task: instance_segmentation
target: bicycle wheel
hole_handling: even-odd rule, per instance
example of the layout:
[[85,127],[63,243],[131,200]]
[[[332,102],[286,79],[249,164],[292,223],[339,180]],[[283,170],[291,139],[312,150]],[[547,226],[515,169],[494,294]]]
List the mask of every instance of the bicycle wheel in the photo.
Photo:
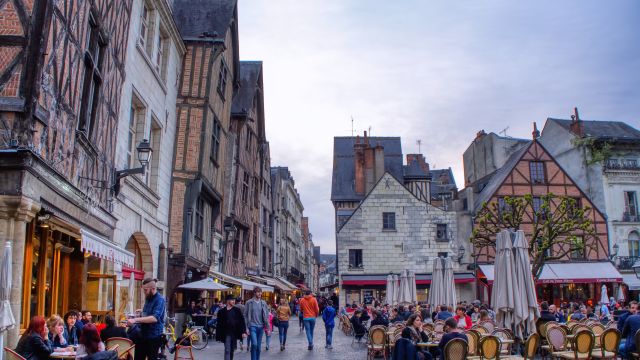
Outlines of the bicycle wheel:
[[207,346],[208,342],[208,338],[202,329],[195,329],[195,330],[191,332],[189,336],[191,343],[192,348],[196,349],[197,350],[201,350],[205,348]]
[[165,329],[165,335],[167,342],[166,346],[170,349],[174,347],[176,339],[175,335],[175,331],[173,326],[169,324]]

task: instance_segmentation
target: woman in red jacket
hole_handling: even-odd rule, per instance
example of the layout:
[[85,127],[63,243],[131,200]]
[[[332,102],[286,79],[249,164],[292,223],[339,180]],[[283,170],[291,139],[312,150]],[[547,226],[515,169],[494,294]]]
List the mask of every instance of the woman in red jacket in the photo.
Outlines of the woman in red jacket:
[[466,330],[470,329],[473,325],[470,316],[466,315],[466,311],[465,307],[459,305],[456,309],[456,314],[454,318],[457,323],[457,327],[459,328],[463,328]]

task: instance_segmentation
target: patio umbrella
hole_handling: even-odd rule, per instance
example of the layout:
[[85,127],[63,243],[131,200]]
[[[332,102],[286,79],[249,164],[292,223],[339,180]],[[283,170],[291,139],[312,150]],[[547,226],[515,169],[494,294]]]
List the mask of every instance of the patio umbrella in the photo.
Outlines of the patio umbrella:
[[600,302],[603,304],[608,304],[609,302],[609,298],[607,289],[606,285],[603,284],[601,288],[601,297]]
[[514,322],[514,312],[516,299],[520,293],[514,280],[515,270],[514,258],[512,252],[512,245],[509,231],[505,230],[497,234],[496,239],[495,277],[492,295],[492,304],[496,313],[496,322],[499,327],[512,329]]
[[624,302],[625,300],[625,296],[623,291],[622,286],[618,286],[618,294],[617,298],[619,302],[620,301]]
[[129,281],[128,294],[128,313],[132,315],[135,313],[135,307],[134,303],[135,295],[134,290],[135,292],[135,282],[134,275],[132,272],[130,275]]
[[412,300],[410,299],[411,295],[411,291],[409,287],[409,279],[408,272],[406,269],[402,271],[400,279],[400,295],[398,299],[399,304],[400,303],[408,303]]
[[398,275],[393,275],[393,295],[392,297],[393,305],[397,305],[400,292],[400,288],[399,277]]
[[231,289],[224,285],[214,281],[212,278],[206,278],[201,280],[200,280],[180,285],[178,288],[191,290],[214,291],[223,291]]
[[455,307],[457,302],[456,298],[454,277],[453,264],[451,258],[445,258],[444,267],[442,287],[443,291],[444,299],[444,304],[449,306]]
[[385,303],[389,304],[393,304],[394,284],[393,279],[393,275],[389,274],[387,277],[386,292],[386,296]]
[[442,284],[444,280],[443,277],[443,269],[442,258],[438,257],[434,259],[433,271],[432,274],[432,279],[429,291],[428,301],[431,306],[435,308],[439,306],[444,304],[443,288]]
[[[11,309],[10,300],[10,294],[12,283],[11,241],[7,240],[5,243],[4,250],[2,254],[2,258],[0,260],[0,345],[4,344],[4,332],[15,327],[15,320]],[[0,360],[1,360],[4,351],[0,351]]]
[[416,304],[417,300],[417,295],[416,280],[416,276],[414,271],[409,271],[409,279],[408,283],[410,291],[411,297],[411,302]]
[[513,246],[515,258],[515,284],[514,288],[517,292],[515,298],[516,302],[514,311],[515,323],[515,335],[523,339],[527,337],[531,332],[535,331],[535,322],[540,316],[537,304],[537,300],[534,281],[531,271],[531,266],[528,251],[528,245],[523,231],[519,230],[516,234]]

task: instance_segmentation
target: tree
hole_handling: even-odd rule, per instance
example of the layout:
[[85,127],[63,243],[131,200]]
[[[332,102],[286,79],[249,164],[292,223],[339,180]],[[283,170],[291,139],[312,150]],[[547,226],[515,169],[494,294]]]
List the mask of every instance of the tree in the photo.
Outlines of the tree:
[[470,240],[476,250],[476,257],[481,250],[489,248],[495,249],[496,241],[496,235],[504,229],[524,230],[529,246],[528,250],[532,266],[533,277],[537,280],[541,273],[544,265],[547,261],[560,260],[572,255],[576,257],[586,257],[590,251],[594,249],[597,238],[594,222],[588,217],[593,210],[589,207],[580,207],[577,199],[566,196],[558,196],[550,193],[539,197],[529,194],[522,196],[508,196],[490,203],[484,203],[474,220],[475,224]]

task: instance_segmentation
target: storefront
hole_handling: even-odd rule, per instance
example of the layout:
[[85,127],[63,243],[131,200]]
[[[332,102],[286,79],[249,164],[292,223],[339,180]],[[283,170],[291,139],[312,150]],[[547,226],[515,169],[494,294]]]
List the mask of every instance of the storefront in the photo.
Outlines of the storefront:
[[[558,305],[567,302],[582,302],[592,305],[596,304],[600,301],[602,284],[606,286],[609,296],[614,296],[615,292],[622,280],[622,276],[610,262],[590,262],[586,263],[550,263],[545,265],[539,278],[536,283],[538,302],[544,301]],[[495,275],[493,265],[479,265],[479,285],[487,288],[485,301],[489,301]]]
[[274,287],[269,285],[257,283],[252,281],[238,278],[215,271],[210,270],[210,276],[217,279],[222,283],[232,288],[231,292],[236,298],[240,298],[246,301],[252,297],[254,288],[257,286],[261,288],[263,292],[263,298],[267,299],[271,296],[273,296],[274,291]]

